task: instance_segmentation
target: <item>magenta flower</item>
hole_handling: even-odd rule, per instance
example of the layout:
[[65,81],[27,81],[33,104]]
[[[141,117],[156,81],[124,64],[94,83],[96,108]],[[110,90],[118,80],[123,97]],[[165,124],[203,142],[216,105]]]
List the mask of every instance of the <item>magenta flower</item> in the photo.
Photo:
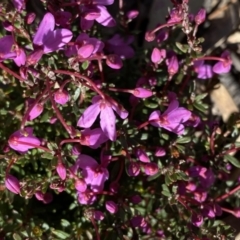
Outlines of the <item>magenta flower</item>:
[[132,20],[136,18],[139,14],[139,11],[135,10],[131,10],[126,13],[126,17],[130,20]]
[[97,198],[96,199],[96,194],[95,196],[92,192],[88,191],[85,191],[87,192],[78,192],[78,200],[80,204],[87,205],[91,205],[95,202]]
[[201,214],[193,213],[191,219],[192,224],[197,227],[200,227],[203,223],[203,216]]
[[118,206],[115,202],[111,201],[107,201],[105,204],[105,206],[107,210],[108,211],[113,214],[117,213],[118,209]]
[[[39,116],[43,111],[43,105],[41,103],[37,103],[31,110],[29,113],[27,120],[30,121],[31,121]],[[33,101],[33,99],[29,99],[28,101],[29,103]],[[28,107],[32,107],[31,105]]]
[[65,180],[66,178],[66,167],[62,164],[64,163],[59,162],[57,165],[56,170],[59,176],[62,180]]
[[137,228],[135,227],[139,227],[143,228],[147,226],[147,222],[146,221],[142,216],[138,215],[136,216],[135,216],[130,220],[132,227]]
[[16,65],[19,67],[23,65],[25,65],[26,61],[26,56],[25,51],[21,48],[20,47],[16,53],[18,55],[13,59]]
[[157,157],[161,157],[166,155],[166,150],[162,147],[157,147],[155,153],[153,154]]
[[141,148],[137,148],[135,152],[136,157],[142,162],[148,163],[149,161],[150,163],[150,160],[146,152],[142,149]]
[[21,153],[25,152],[36,147],[36,146],[40,146],[41,142],[39,139],[34,136],[33,135],[33,128],[29,127],[28,127],[23,130],[19,130],[12,134],[9,139],[8,142],[9,146],[13,149]]
[[160,64],[166,57],[166,51],[167,50],[163,49],[154,48],[151,55],[151,61],[156,64]]
[[166,63],[168,67],[168,72],[170,76],[176,75],[175,74],[178,72],[179,66],[178,60],[176,55],[172,55],[171,57],[167,59]]
[[84,61],[90,57],[97,53],[101,53],[104,47],[104,43],[99,40],[96,38],[91,38],[85,33],[81,33],[77,38],[74,45],[73,46],[69,46],[65,52],[65,55],[69,57],[73,55],[73,56],[78,55],[80,61],[82,60]]
[[114,114],[115,110],[121,118],[124,119],[128,116],[128,112],[124,109],[120,109],[117,105],[110,102],[111,101],[104,100],[99,96],[95,96],[92,100],[93,104],[88,107],[83,113],[79,120],[78,121],[77,126],[85,128],[88,128],[92,126],[100,112],[100,124],[101,128],[104,133],[111,141],[115,141],[116,139],[116,118]]
[[115,54],[122,58],[131,58],[133,57],[135,52],[134,51],[132,47],[129,45],[134,42],[134,37],[132,36],[128,36],[124,37],[119,35],[120,34],[115,34],[112,38],[107,41],[106,44],[105,49],[106,49],[108,53]]
[[48,192],[46,193],[40,192],[42,191],[38,191],[35,193],[35,197],[40,201],[41,201],[46,204],[50,203],[53,199],[53,197],[52,193]]
[[152,112],[149,118],[150,124],[156,127],[161,127],[167,130],[175,133],[179,135],[183,134],[184,130],[184,126],[183,123],[187,121],[191,116],[191,112],[183,107],[179,107],[179,103],[176,99],[170,102],[170,103],[167,110],[162,114],[159,110]]
[[12,175],[8,174],[7,174],[5,178],[5,185],[8,190],[16,194],[19,194],[20,192],[20,184],[18,179]]
[[81,16],[80,21],[80,25],[82,29],[82,30],[86,30],[90,29],[93,25],[94,24],[94,20],[98,22],[100,24],[107,27],[114,27],[116,24],[115,20],[112,17],[109,13],[104,5],[109,5],[113,4],[114,0],[97,0],[89,4],[83,4],[79,6]]
[[87,185],[85,181],[83,180],[85,179],[80,179],[80,178],[76,180],[75,183],[75,189],[80,192],[85,192],[87,189]]
[[133,95],[138,98],[147,98],[152,96],[153,94],[153,92],[151,90],[139,87],[137,88],[135,88],[132,92]]
[[104,159],[101,159],[101,164],[98,164],[96,160],[89,156],[88,155],[80,154],[76,162],[71,168],[72,172],[75,174],[79,168],[82,169],[82,175],[86,184],[90,185],[91,189],[95,192],[100,192],[103,190],[105,181],[109,178],[109,173],[106,167],[107,163]]
[[33,42],[35,45],[40,46],[43,48],[43,52],[45,53],[49,53],[57,50],[60,49],[69,42],[72,38],[72,33],[70,30],[66,29],[58,29],[54,30],[55,25],[55,21],[54,16],[50,13],[46,13],[43,18],[34,37]]
[[146,163],[143,165],[142,166],[146,175],[151,176],[152,176],[158,173],[159,172],[159,168],[157,164],[152,162],[148,163]]
[[216,63],[213,67],[213,72],[218,73],[216,74],[228,73],[230,71],[232,62],[230,55],[231,54],[227,51],[225,51],[221,54],[221,58],[225,59],[225,61],[220,61]]
[[94,149],[99,148],[101,144],[107,141],[108,139],[108,138],[104,133],[101,128],[96,128],[94,129],[84,129],[81,133],[80,141],[81,145],[85,145],[90,147]]
[[123,64],[121,59],[118,55],[112,54],[108,55],[107,55],[106,59],[106,63],[109,67],[113,69],[117,69],[117,70],[121,68],[122,68]]
[[140,165],[136,162],[130,162],[127,169],[127,172],[129,176],[135,176],[139,175],[140,171]]
[[17,56],[16,52],[12,51],[12,47],[14,42],[12,35],[7,35],[9,36],[5,36],[1,38],[0,39],[0,62],[5,60],[8,59],[13,59]]
[[194,61],[194,70],[198,75],[196,76],[200,79],[207,79],[212,78],[213,75],[212,66],[207,64],[204,64],[204,61]]
[[96,210],[93,211],[93,216],[95,220],[102,221],[104,219],[104,215],[103,212]]
[[55,102],[59,104],[64,105],[69,101],[70,97],[67,91],[60,89],[58,90],[54,93],[54,98]]
[[205,21],[206,17],[206,10],[204,9],[200,9],[198,13],[196,14],[195,19],[196,24],[199,25],[203,23]]

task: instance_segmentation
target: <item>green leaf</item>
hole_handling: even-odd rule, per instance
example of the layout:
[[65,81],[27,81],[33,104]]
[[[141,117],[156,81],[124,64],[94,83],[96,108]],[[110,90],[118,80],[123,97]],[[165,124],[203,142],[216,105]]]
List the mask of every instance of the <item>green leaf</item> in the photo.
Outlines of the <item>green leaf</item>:
[[188,51],[189,47],[189,45],[179,43],[179,42],[174,43],[176,44],[177,48],[183,52],[184,53],[186,53]]
[[226,160],[236,167],[239,168],[240,168],[240,163],[238,159],[230,155],[225,155],[224,158]]
[[16,240],[22,240],[21,236],[19,234],[15,233],[13,235],[13,239]]
[[81,66],[83,69],[84,70],[86,70],[87,69],[89,65],[89,61],[84,61]]
[[73,96],[73,100],[75,101],[79,98],[81,91],[80,87],[76,89]]
[[193,105],[195,108],[204,113],[205,113],[206,109],[206,106],[203,104],[198,102],[194,102]]
[[71,236],[67,233],[60,230],[51,229],[53,230],[52,231],[53,234],[61,239],[66,239]]
[[176,142],[177,143],[184,144],[185,143],[189,143],[191,141],[191,137],[190,136],[188,137],[182,137],[177,139]]
[[203,93],[205,94],[201,94],[195,97],[195,102],[198,102],[203,99],[207,96],[208,96],[208,93]]

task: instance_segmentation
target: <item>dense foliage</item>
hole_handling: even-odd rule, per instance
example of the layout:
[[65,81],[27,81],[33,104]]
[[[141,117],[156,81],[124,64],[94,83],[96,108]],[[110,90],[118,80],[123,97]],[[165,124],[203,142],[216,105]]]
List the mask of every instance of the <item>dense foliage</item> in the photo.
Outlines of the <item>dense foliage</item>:
[[[146,47],[139,47],[136,41],[144,33],[131,30],[131,24],[139,18],[138,9],[127,9],[124,1],[118,0],[116,16],[112,16],[108,9],[115,0],[103,0],[41,1],[44,15],[29,8],[30,1],[13,0],[0,3],[0,20],[3,27],[0,40],[0,81],[1,157],[0,166],[1,174],[0,233],[1,239],[147,239],[230,239],[235,233],[223,220],[229,214],[240,217],[240,203],[235,194],[240,187],[238,179],[233,179],[232,174],[240,163],[234,155],[239,149],[239,143],[235,142],[239,132],[239,115],[234,115],[226,125],[209,118],[208,88],[198,88],[206,82],[210,85],[217,76],[231,71],[231,59],[228,51],[219,52],[219,56],[205,56],[201,49],[202,37],[197,35],[198,28],[205,21],[206,13],[203,8],[195,15],[189,13],[187,0],[168,2],[172,8],[164,23],[145,33]],[[177,35],[182,32],[185,36],[181,42],[176,42]],[[146,42],[152,42],[150,47]]]

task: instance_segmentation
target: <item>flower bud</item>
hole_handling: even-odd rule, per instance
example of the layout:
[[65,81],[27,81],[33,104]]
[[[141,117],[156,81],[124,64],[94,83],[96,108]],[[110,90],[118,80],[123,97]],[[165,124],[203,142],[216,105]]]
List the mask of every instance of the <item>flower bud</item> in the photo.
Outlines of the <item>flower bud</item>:
[[32,24],[36,17],[36,14],[33,12],[29,13],[26,15],[26,16],[25,20],[27,24]]
[[157,147],[155,153],[153,154],[157,157],[161,157],[166,155],[166,153],[165,149],[161,147]]
[[151,55],[151,61],[156,64],[160,64],[163,60],[165,57],[166,59],[166,51],[165,49],[161,49],[159,50],[158,48],[154,48]]
[[136,148],[135,154],[138,159],[142,162],[146,162],[144,163],[150,162],[150,160],[148,156],[145,151],[140,148],[138,148],[137,150]]
[[2,21],[2,24],[5,30],[11,32],[15,29],[14,28],[12,24],[8,21],[4,21],[3,23]]
[[[43,105],[41,103],[37,103],[31,110],[29,113],[28,120],[29,121],[31,121],[39,116],[43,111]],[[30,107],[32,107],[31,105]]]
[[139,216],[135,216],[131,219],[131,223],[132,227],[136,228],[137,227],[146,227],[147,223],[146,221],[142,216],[138,215]]
[[178,71],[179,67],[178,60],[176,56],[172,56],[168,61],[168,72],[170,76],[171,76],[175,75]]
[[200,227],[201,226],[203,222],[203,218],[202,215],[194,213],[193,212],[191,219],[193,225],[197,227]]
[[145,40],[148,42],[150,42],[154,41],[156,36],[155,33],[150,32],[152,31],[147,31],[149,32],[146,32],[145,36]]
[[152,91],[148,89],[142,88],[138,87],[140,88],[135,88],[132,92],[133,95],[138,98],[146,98],[151,97],[153,93],[152,92]]
[[158,165],[155,163],[147,163],[143,165],[144,171],[146,175],[151,176],[157,174],[159,170]]
[[111,213],[113,214],[117,213],[118,209],[118,206],[115,202],[111,201],[107,201],[105,205],[106,209]]
[[96,210],[95,211],[94,209],[93,214],[94,219],[100,221],[104,219],[104,215],[103,212]]
[[55,102],[62,105],[66,104],[69,100],[70,99],[69,95],[67,91],[64,91],[60,89],[59,90],[55,92],[54,97]]
[[196,24],[199,25],[203,23],[205,21],[206,17],[206,10],[204,9],[200,9],[198,13],[196,14],[195,19]]
[[115,69],[119,69],[122,68],[123,64],[121,59],[118,55],[112,54],[110,55],[108,55],[106,60],[106,64],[111,68]]
[[66,178],[66,169],[64,165],[60,162],[59,162],[56,168],[56,170],[59,176],[62,180],[65,180]]
[[137,176],[140,172],[140,167],[138,163],[133,162],[132,161],[129,165],[127,170],[129,175],[132,176]]
[[18,179],[12,175],[8,174],[7,175],[5,179],[5,185],[8,190],[16,194],[19,194],[20,192],[20,184]]
[[139,195],[135,195],[131,197],[130,200],[133,204],[139,204],[142,200],[142,199]]
[[129,20],[135,19],[139,14],[139,11],[135,10],[132,10],[128,12],[127,13],[126,15]]

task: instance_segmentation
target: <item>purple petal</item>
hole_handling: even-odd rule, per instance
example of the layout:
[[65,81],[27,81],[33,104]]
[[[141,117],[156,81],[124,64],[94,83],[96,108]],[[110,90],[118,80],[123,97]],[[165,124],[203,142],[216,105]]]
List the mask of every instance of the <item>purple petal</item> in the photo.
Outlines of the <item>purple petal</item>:
[[181,107],[182,108],[179,108],[174,111],[170,112],[167,116],[167,120],[171,123],[181,123],[185,122],[191,117],[191,113],[190,111],[186,109]]
[[121,117],[119,118],[126,119],[128,116],[128,112],[121,106],[116,105],[118,104],[112,104],[112,109]]
[[90,57],[93,52],[94,48],[94,46],[90,44],[85,44],[87,45],[84,45],[78,49],[78,55],[80,55],[80,57],[85,58],[86,58]]
[[25,65],[26,59],[26,55],[23,49],[22,48],[18,49],[20,50],[17,55],[17,57],[13,59],[16,64],[16,65],[20,67],[21,65]]
[[148,156],[144,150],[138,148],[135,153],[136,157],[142,162],[146,162],[144,163],[150,162],[150,160]]
[[112,17],[107,10],[106,7],[102,6],[97,6],[97,7],[100,11],[101,14],[100,17],[96,18],[95,20],[102,25],[108,27],[114,27],[116,24],[115,20]]
[[176,110],[179,106],[179,102],[176,100],[172,100],[174,101],[171,101],[167,109],[163,114],[165,116],[169,114],[171,112]]
[[101,128],[106,136],[112,141],[115,141],[116,139],[116,125],[115,127],[116,122],[116,118],[115,116],[112,108],[106,105],[101,109],[100,118],[100,122]]
[[99,166],[96,160],[89,156],[84,154],[80,154],[75,164],[77,166],[77,170],[79,168],[83,169],[90,168],[95,168]]
[[93,26],[94,22],[94,20],[87,20],[82,17],[80,19],[80,26],[82,30],[88,30]]
[[151,120],[156,120],[160,119],[161,113],[159,110],[157,110],[151,113],[148,120],[153,122],[150,123],[150,124],[156,127],[161,127],[161,125],[159,121],[153,121]]
[[94,2],[93,0],[94,4],[99,5],[110,5],[114,3],[114,0],[94,0]]
[[78,121],[77,126],[85,128],[87,128],[91,127],[100,112],[100,109],[99,102],[96,103],[91,105],[84,111],[82,115]]
[[9,36],[5,36],[1,38],[0,39],[0,54],[4,54],[2,55],[10,53],[13,43],[14,43],[12,35],[7,35]]
[[48,34],[54,30],[55,25],[55,21],[54,16],[50,13],[46,13],[40,24],[36,33],[33,40],[33,43],[37,45],[42,45],[43,43],[44,36]]
[[227,73],[229,72],[231,68],[231,64],[227,63],[220,62],[216,63],[213,67],[213,72],[217,73],[218,74]]
[[50,32],[43,37],[44,53],[47,53],[52,52],[61,48],[69,42],[71,41],[72,37],[73,36],[71,31],[67,29],[56,29],[55,31],[51,32]]
[[171,132],[173,132],[177,134],[178,135],[182,135],[184,132],[184,126],[183,124],[175,123],[171,123],[168,125],[161,125],[161,127]]
[[5,185],[8,190],[16,194],[19,194],[20,192],[20,184],[18,179],[12,175],[8,174],[7,175],[5,179]]
[[211,65],[204,64],[206,65],[199,66],[196,70],[196,71],[198,74],[198,78],[201,79],[207,79],[212,78],[213,74],[212,67]]

